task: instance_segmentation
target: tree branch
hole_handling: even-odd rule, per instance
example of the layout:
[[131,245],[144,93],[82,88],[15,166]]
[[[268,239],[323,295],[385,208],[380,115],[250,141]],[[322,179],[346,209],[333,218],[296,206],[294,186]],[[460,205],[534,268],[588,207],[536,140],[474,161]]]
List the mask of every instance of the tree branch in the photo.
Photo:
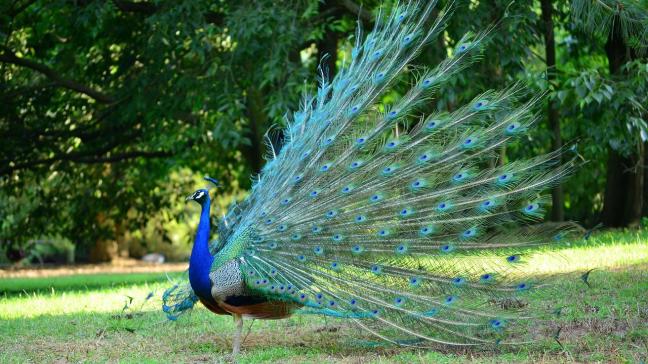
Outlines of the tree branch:
[[146,2],[136,2],[117,0],[112,1],[119,10],[125,12],[131,12],[140,13],[146,15],[152,15],[158,10],[156,5],[152,3]]
[[13,7],[15,6],[17,2],[13,4],[8,13],[11,18],[14,18],[25,10],[35,2],[37,0],[29,0],[24,4],[15,8]]
[[3,52],[0,56],[0,62],[8,63],[34,70],[41,73],[62,87],[84,94],[102,103],[111,103],[116,102],[114,98],[106,94],[87,86],[73,80],[67,79],[60,75],[53,69],[41,63],[17,56],[7,48],[3,47]]
[[88,164],[103,163],[113,163],[131,159],[140,158],[144,158],[149,159],[169,157],[173,154],[168,151],[155,151],[151,152],[145,151],[132,151],[111,156],[107,157],[92,157],[80,158],[72,161],[80,163]]
[[361,6],[357,4],[351,0],[338,0],[339,4],[353,14],[358,16],[362,20],[364,24],[373,24],[374,18],[372,14]]
[[174,155],[168,151],[155,151],[151,152],[147,151],[133,151],[107,156],[95,156],[79,153],[64,154],[50,158],[29,161],[13,165],[7,165],[7,167],[0,169],[0,174],[5,175],[14,171],[36,166],[49,164],[60,161],[66,161],[84,164],[113,163],[138,158],[144,158],[151,159],[168,157]]

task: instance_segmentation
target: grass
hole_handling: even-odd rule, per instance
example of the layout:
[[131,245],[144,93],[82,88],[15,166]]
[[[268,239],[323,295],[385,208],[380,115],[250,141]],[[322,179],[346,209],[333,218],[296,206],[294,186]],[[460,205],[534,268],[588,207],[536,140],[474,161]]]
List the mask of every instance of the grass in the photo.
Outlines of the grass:
[[[590,240],[557,250],[547,249],[537,252],[529,258],[537,273],[579,271],[596,268],[590,275],[591,289],[578,279],[578,274],[566,275],[557,282],[557,291],[565,294],[553,295],[554,290],[538,295],[532,299],[565,305],[560,321],[562,346],[550,338],[522,346],[504,346],[467,350],[447,347],[430,350],[389,347],[366,347],[358,344],[356,328],[338,320],[296,315],[289,319],[278,321],[256,321],[244,344],[244,351],[239,359],[240,363],[269,362],[300,363],[304,362],[385,363],[419,363],[600,362],[646,362],[648,349],[648,231],[635,232],[611,232],[595,235]],[[0,280],[0,363],[47,362],[115,362],[132,363],[225,361],[230,348],[233,329],[230,317],[213,315],[202,307],[174,322],[167,321],[160,309],[159,297],[166,286],[165,274],[121,274],[84,275],[52,278],[27,278]],[[155,297],[146,300],[151,291]]]
[[[166,275],[158,273],[133,273],[127,274],[121,273],[113,274],[83,274],[54,277],[40,278],[22,278],[0,279],[0,295],[14,295],[18,293],[26,293],[58,291],[77,291],[81,290],[86,291],[93,289],[104,288],[115,288],[148,282],[149,283],[167,281]],[[172,277],[173,273],[168,275]]]

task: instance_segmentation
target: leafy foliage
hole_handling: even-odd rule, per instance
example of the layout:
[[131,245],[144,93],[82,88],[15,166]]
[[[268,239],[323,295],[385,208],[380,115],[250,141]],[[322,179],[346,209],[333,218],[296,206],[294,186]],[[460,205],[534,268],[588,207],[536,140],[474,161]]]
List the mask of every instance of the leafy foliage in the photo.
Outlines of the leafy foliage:
[[[249,176],[262,168],[267,139],[278,149],[284,137],[271,126],[284,123],[283,114],[298,107],[301,92],[314,89],[313,75],[320,56],[319,44],[331,34],[337,35],[338,67],[346,60],[354,40],[353,29],[357,20],[369,28],[372,16],[379,11],[379,1],[364,1],[361,12],[352,1],[328,1],[302,0],[290,3],[265,1],[114,1],[17,0],[0,3],[0,170],[0,244],[11,242],[24,243],[44,235],[62,235],[80,246],[76,253],[87,256],[97,241],[127,239],[146,247],[147,240],[188,241],[188,235],[175,239],[161,238],[171,234],[169,221],[183,222],[182,198],[194,185],[195,178],[207,174],[221,181],[222,206],[235,194],[252,186]],[[603,44],[613,24],[619,24],[626,41],[641,56],[646,45],[646,3],[642,0],[554,2],[558,62],[553,85],[542,80],[545,71],[539,3],[531,1],[488,0],[479,2],[459,0],[456,12],[442,37],[422,50],[415,64],[435,64],[449,52],[467,31],[478,31],[501,20],[485,48],[482,62],[451,80],[421,111],[452,110],[484,89],[501,88],[521,80],[548,94],[558,102],[564,140],[578,140],[578,151],[590,164],[571,180],[565,189],[567,217],[588,223],[596,220],[602,205],[607,145],[627,154],[636,149],[646,133],[646,59],[638,57],[624,68],[623,77],[609,77]],[[550,150],[551,130],[543,124],[524,141],[525,149],[513,144],[501,153],[503,160],[539,154]],[[386,98],[396,100],[408,89],[411,78],[406,76]],[[153,229],[148,221],[153,217],[161,228]]]
[[[254,171],[240,153],[245,146],[260,143],[248,136],[250,123],[245,104],[253,86],[269,98],[257,109],[265,116],[258,120],[256,140],[270,124],[279,121],[284,110],[295,104],[306,66],[290,57],[296,45],[304,44],[318,24],[313,21],[315,2],[304,2],[292,7],[277,8],[269,1],[260,3],[216,4],[204,1],[184,1],[165,4],[91,1],[3,2],[0,23],[0,72],[4,81],[0,92],[5,103],[0,113],[0,158],[3,216],[2,239],[23,240],[45,231],[64,234],[77,242],[92,242],[100,238],[114,239],[125,232],[145,225],[151,214],[178,202],[165,193],[170,187],[167,177],[175,168],[187,166],[225,181],[226,188],[238,184],[249,185],[248,174]],[[179,188],[190,180],[183,180],[174,186]]]

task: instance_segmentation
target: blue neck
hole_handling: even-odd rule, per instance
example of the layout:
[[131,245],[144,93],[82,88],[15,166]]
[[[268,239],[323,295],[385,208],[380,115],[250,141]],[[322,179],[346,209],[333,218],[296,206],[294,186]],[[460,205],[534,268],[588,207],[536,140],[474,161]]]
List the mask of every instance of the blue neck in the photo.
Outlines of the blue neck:
[[209,276],[214,258],[210,253],[209,248],[210,218],[210,200],[208,195],[202,205],[202,210],[189,263],[189,277],[192,288],[199,297],[210,302],[214,302],[211,292],[211,282]]

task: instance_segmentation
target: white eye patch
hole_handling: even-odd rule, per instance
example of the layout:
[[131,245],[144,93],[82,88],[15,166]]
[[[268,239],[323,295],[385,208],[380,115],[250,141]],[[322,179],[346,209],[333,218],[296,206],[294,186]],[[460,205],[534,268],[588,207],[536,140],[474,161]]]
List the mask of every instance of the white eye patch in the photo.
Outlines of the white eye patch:
[[204,191],[200,191],[198,192],[194,195],[194,199],[199,199],[203,197],[204,193]]

